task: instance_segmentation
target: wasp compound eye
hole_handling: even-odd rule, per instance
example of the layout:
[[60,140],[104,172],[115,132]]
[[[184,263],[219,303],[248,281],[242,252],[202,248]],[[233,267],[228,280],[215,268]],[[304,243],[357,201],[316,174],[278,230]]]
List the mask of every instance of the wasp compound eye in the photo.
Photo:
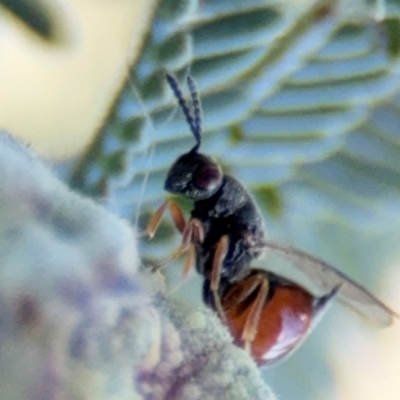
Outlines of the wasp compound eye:
[[197,171],[195,173],[193,177],[193,182],[196,188],[209,192],[213,192],[219,188],[221,184],[222,180],[222,172],[217,166],[208,164],[203,166]]

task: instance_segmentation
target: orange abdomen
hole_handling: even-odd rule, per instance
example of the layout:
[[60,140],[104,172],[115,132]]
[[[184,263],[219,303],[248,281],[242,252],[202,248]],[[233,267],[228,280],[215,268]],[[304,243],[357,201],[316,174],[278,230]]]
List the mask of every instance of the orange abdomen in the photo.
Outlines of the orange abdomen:
[[[251,353],[253,357],[258,364],[272,364],[290,353],[308,333],[313,315],[313,309],[314,297],[299,286],[295,285],[282,286],[277,285],[271,297],[266,300],[262,309],[255,337],[251,344]],[[231,333],[236,343],[243,347],[242,335],[244,327],[252,305],[252,301],[246,301],[235,304],[224,305],[226,315]]]

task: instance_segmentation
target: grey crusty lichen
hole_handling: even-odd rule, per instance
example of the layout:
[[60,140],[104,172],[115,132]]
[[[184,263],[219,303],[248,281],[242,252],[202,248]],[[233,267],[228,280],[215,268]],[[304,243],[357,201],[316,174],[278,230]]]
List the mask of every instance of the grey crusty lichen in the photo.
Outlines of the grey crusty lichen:
[[49,172],[47,168],[26,149],[5,133],[0,133],[0,388],[2,400],[61,400],[186,399],[271,399],[275,398],[264,383],[257,368],[247,355],[231,343],[230,336],[211,311],[190,309],[166,296],[160,276],[138,270],[139,258],[136,249],[136,238],[129,225],[90,200],[71,192]]

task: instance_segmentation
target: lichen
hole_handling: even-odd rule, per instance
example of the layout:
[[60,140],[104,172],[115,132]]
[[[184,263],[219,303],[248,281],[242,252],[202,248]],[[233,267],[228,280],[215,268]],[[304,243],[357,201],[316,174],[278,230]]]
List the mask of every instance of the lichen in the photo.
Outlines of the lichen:
[[256,366],[246,353],[232,344],[229,334],[212,312],[204,308],[194,310],[167,296],[161,276],[140,268],[135,235],[129,224],[108,212],[99,205],[71,191],[51,174],[48,169],[25,148],[5,133],[0,133],[0,307],[0,378],[1,398],[5,400],[96,399],[149,399],[273,399],[272,395],[264,383]]

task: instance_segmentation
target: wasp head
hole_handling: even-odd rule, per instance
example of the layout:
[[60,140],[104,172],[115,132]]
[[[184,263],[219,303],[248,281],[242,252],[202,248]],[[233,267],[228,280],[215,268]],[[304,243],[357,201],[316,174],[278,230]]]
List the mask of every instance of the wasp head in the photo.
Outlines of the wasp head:
[[168,173],[164,188],[169,192],[182,195],[187,198],[195,201],[205,199],[210,197],[221,187],[223,176],[222,170],[215,160],[210,157],[193,150],[184,154],[177,159],[170,169]]
[[196,140],[196,144],[189,152],[184,154],[178,158],[169,170],[165,184],[165,190],[173,193],[182,195],[187,198],[195,201],[205,199],[211,197],[220,187],[222,183],[223,175],[220,167],[214,159],[198,152],[201,144],[201,105],[194,79],[189,76],[187,78],[187,83],[190,91],[193,110],[193,115],[187,104],[177,81],[172,75],[166,74],[167,80],[186,118],[188,124]]

